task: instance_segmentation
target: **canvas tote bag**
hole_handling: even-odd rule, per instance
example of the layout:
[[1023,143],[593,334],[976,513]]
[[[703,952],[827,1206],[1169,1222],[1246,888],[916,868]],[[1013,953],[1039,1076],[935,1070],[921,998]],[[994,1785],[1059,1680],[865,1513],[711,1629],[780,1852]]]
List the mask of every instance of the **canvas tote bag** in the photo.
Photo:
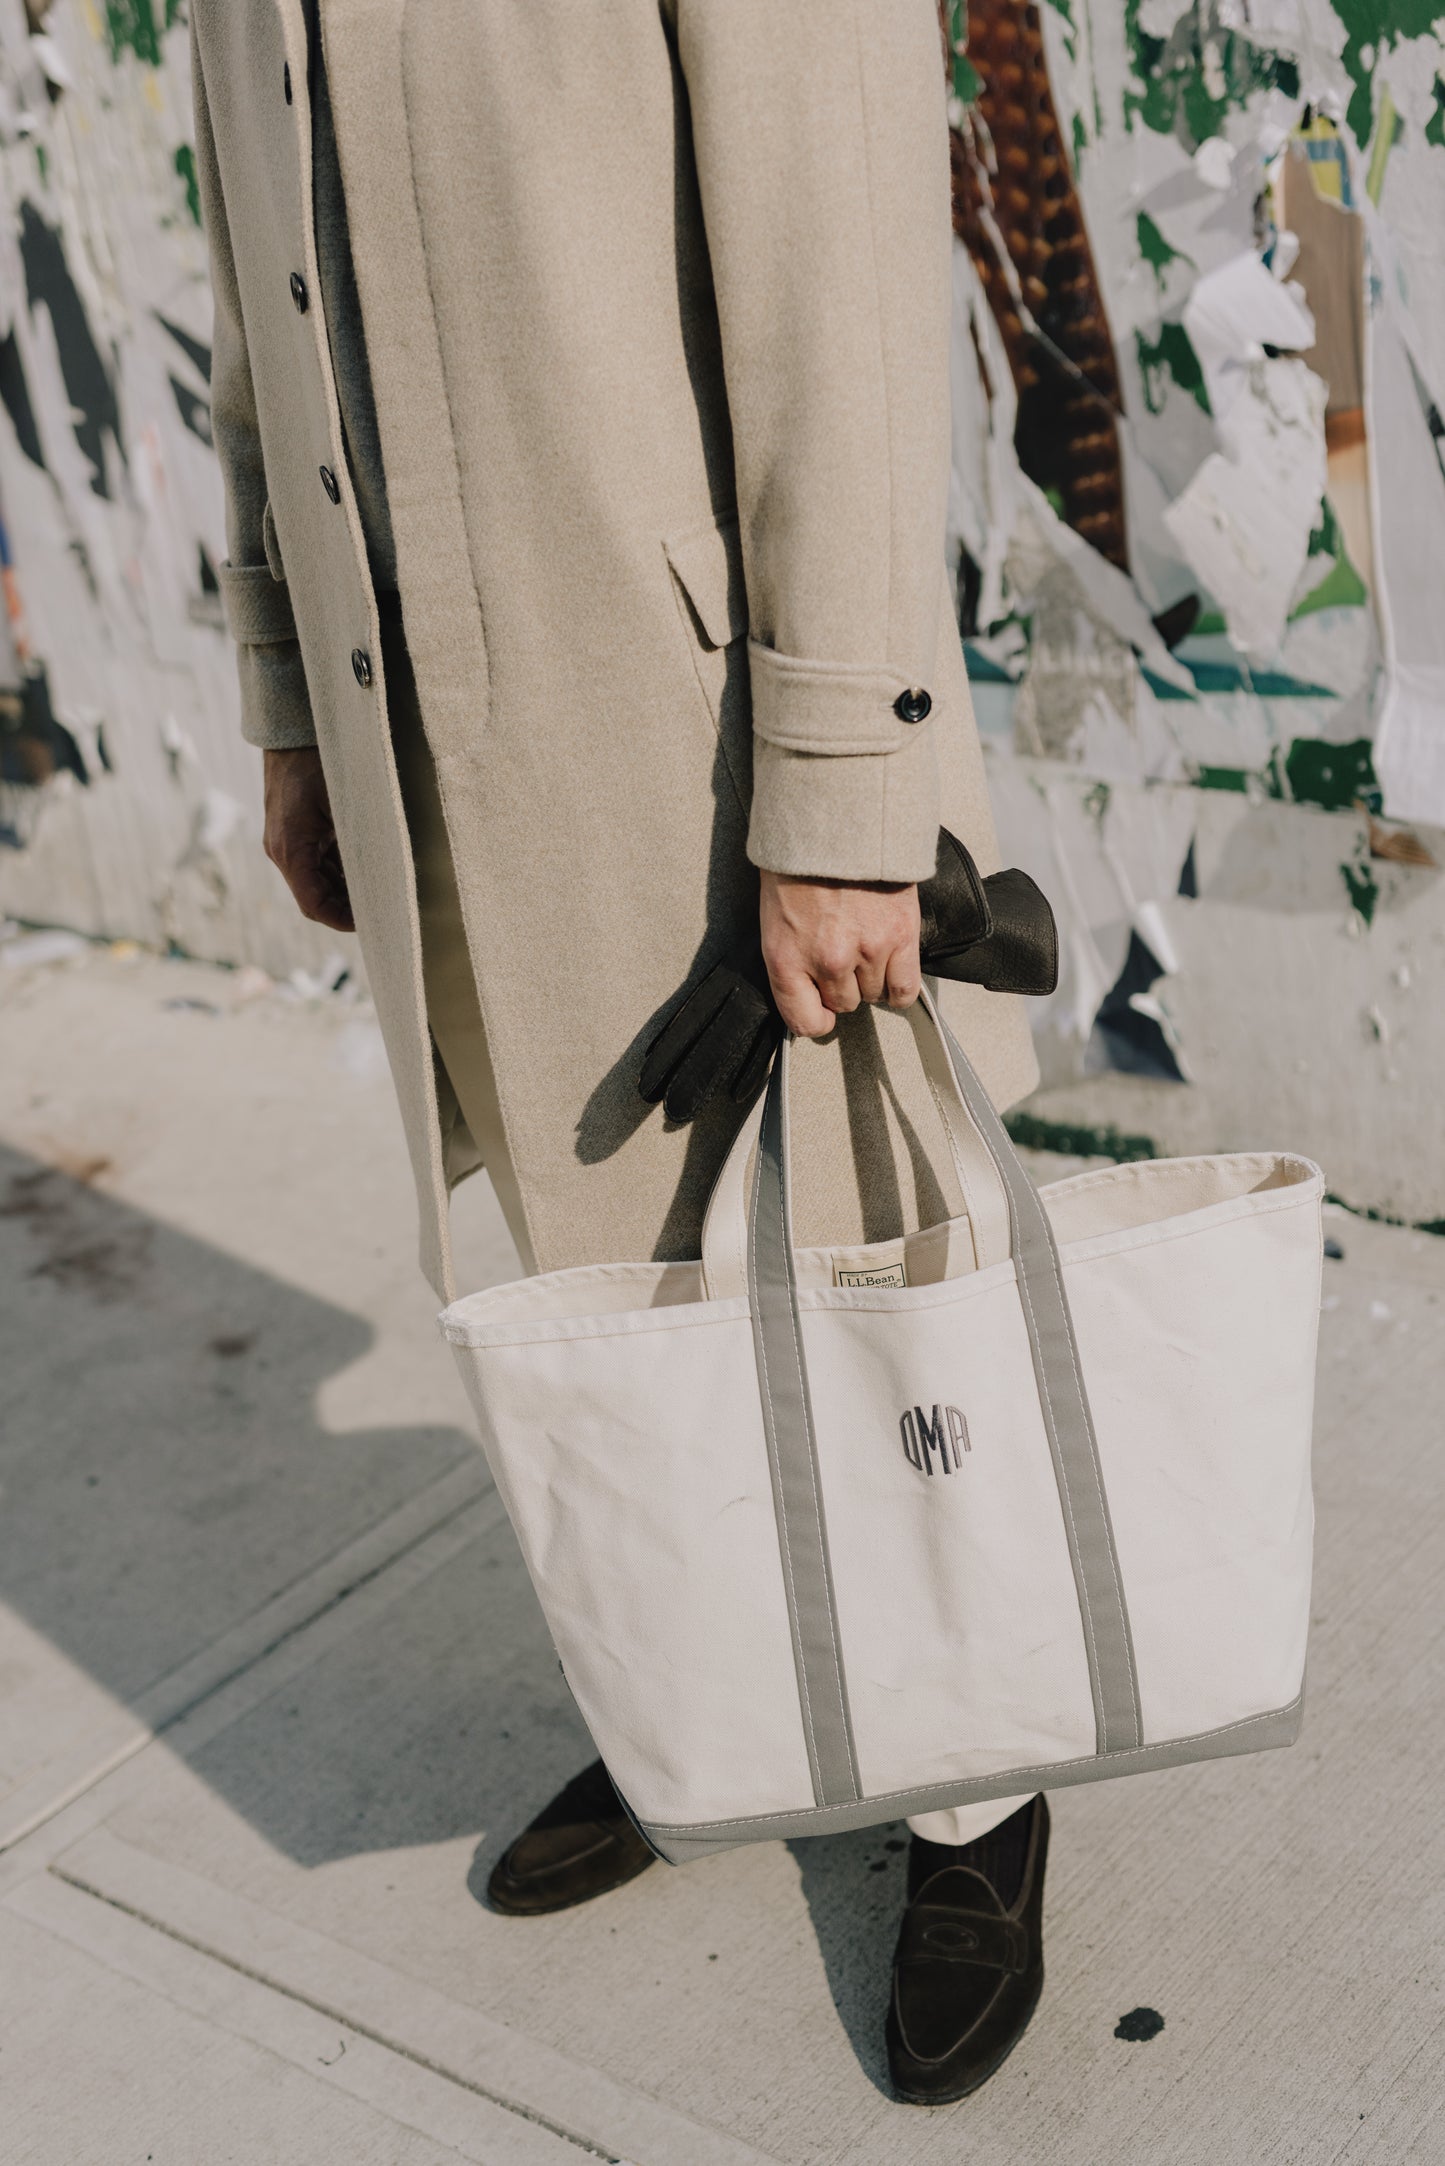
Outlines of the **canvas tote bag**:
[[719,1176],[698,1262],[577,1267],[462,1298],[442,1314],[571,1690],[627,1805],[657,1852],[675,1862],[748,1841],[855,1827],[937,1808],[1292,1742],[1300,1724],[1311,1571],[1310,1439],[1322,1248],[1319,1169],[1290,1154],[1254,1153],[1122,1165],[1034,1188],[973,1070],[926,995],[911,1013],[962,1195],[958,1215],[891,1243],[794,1251],[788,1201],[788,1046]]

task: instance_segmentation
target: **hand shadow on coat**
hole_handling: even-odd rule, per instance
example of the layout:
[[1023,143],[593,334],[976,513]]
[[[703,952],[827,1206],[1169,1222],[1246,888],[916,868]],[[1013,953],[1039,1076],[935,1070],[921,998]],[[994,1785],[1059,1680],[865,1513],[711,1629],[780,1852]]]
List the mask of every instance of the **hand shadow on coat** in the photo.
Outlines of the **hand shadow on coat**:
[[905,1903],[908,1844],[907,1828],[901,1821],[836,1835],[792,1840],[787,1847],[799,1867],[800,1881],[835,2009],[862,2071],[877,2090],[891,2098],[883,2033],[891,1988],[892,1959]]
[[[612,1067],[596,1082],[583,1109],[576,1132],[576,1155],[583,1165],[596,1165],[614,1156],[648,1119],[665,1120],[662,1109],[642,1099],[637,1085],[645,1053],[663,1024],[704,973],[741,938],[757,930],[758,878],[746,852],[752,789],[751,686],[746,640],[740,635],[724,650],[726,673],[718,712],[711,784],[714,806],[705,891],[705,925],[681,983],[668,989]],[[682,69],[673,67],[675,112],[674,222],[678,321],[712,505],[726,508],[736,493],[736,477],[720,335],[712,294],[712,273],[694,155],[688,94]],[[672,1260],[697,1254],[698,1232],[708,1196],[745,1111],[725,1096],[694,1119],[685,1147],[682,1168],[654,1250],[654,1260]],[[657,908],[671,908],[672,897],[658,895]]]

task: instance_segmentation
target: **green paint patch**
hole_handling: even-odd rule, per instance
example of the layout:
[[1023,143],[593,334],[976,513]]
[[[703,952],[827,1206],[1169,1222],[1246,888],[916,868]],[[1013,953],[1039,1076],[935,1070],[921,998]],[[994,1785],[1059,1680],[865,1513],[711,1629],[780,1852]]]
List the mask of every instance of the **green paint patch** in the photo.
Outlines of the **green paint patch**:
[[1150,342],[1140,330],[1135,333],[1136,353],[1141,374],[1146,405],[1150,413],[1157,416],[1162,413],[1171,383],[1191,396],[1206,416],[1213,413],[1199,358],[1182,323],[1170,322],[1162,325],[1157,339]]
[[1150,36],[1141,27],[1141,0],[1126,0],[1124,13],[1131,72],[1137,87],[1126,91],[1124,105],[1126,124],[1132,127],[1136,115],[1153,132],[1177,135],[1190,149],[1221,132],[1229,112],[1242,108],[1254,94],[1277,88],[1290,99],[1299,96],[1299,72],[1294,60],[1228,31],[1218,30],[1213,9],[1188,8],[1167,39]]
[[1072,0],[1049,0],[1049,4],[1065,25],[1064,45],[1070,62],[1075,62],[1077,55],[1077,29],[1073,11]]
[[183,0],[105,0],[105,21],[112,57],[117,60],[127,50],[149,66],[161,65],[163,34],[183,18]]
[[1246,664],[1220,660],[1185,661],[1184,665],[1189,671],[1199,692],[1209,694],[1250,693],[1261,698],[1334,698],[1338,696],[1330,688],[1298,678],[1286,672],[1269,669],[1250,669]]
[[960,102],[966,106],[976,103],[982,89],[982,80],[977,71],[966,55],[957,55],[955,59],[953,72],[954,90]]
[[1362,606],[1368,602],[1368,590],[1350,558],[1344,536],[1329,499],[1323,498],[1319,523],[1309,536],[1308,551],[1309,557],[1324,556],[1334,560],[1330,568],[1291,613],[1291,621],[1325,608],[1340,606]]
[[964,649],[967,675],[971,682],[1013,684],[1016,680],[992,657],[980,651],[973,642],[965,640]]
[[1379,888],[1368,863],[1356,864],[1345,862],[1339,868],[1353,908],[1367,927],[1371,925],[1379,896]]
[[1192,702],[1196,694],[1172,681],[1159,676],[1146,665],[1140,664],[1141,674],[1145,683],[1156,698],[1162,701],[1177,702]]
[[[1374,80],[1381,60],[1399,42],[1437,33],[1445,20],[1441,0],[1331,0],[1333,11],[1347,34],[1341,59],[1353,86],[1345,117],[1359,147],[1365,148],[1375,128]],[[1394,109],[1390,103],[1389,127],[1393,135]]]
[[1426,125],[1424,132],[1426,141],[1435,146],[1445,148],[1445,82],[1437,74],[1433,86],[1435,109]]
[[[1218,659],[1192,660],[1180,654],[1178,658],[1193,680],[1193,692],[1157,675],[1145,665],[1141,665],[1141,674],[1156,698],[1166,701],[1188,701],[1199,695],[1229,696],[1246,694],[1261,698],[1296,698],[1333,699],[1340,696],[1329,688],[1275,669],[1251,669],[1244,663]],[[1224,630],[1223,622],[1212,629]]]
[[1049,1152],[1072,1157],[1096,1157],[1126,1163],[1155,1159],[1161,1155],[1153,1139],[1143,1135],[1122,1133],[1111,1124],[1092,1126],[1049,1120],[1022,1111],[1004,1115],[1005,1126],[1013,1142],[1022,1148]]
[[1343,542],[1335,513],[1329,500],[1326,496],[1321,500],[1319,524],[1312,530],[1308,542],[1308,556],[1325,555],[1337,557],[1343,553]]
[[1331,811],[1347,809],[1379,788],[1373,767],[1371,741],[1364,738],[1341,744],[1310,738],[1297,738],[1292,742],[1284,762],[1285,775],[1292,800]]
[[1177,261],[1192,264],[1193,260],[1171,245],[1148,213],[1142,211],[1137,214],[1136,231],[1138,244],[1142,258],[1155,273],[1156,280],[1161,289],[1165,282],[1165,272],[1170,264]]
[[1196,769],[1193,779],[1195,787],[1244,794],[1249,794],[1251,782],[1258,779],[1251,771],[1240,768],[1204,765]]
[[966,54],[967,32],[967,0],[948,0],[946,20],[951,69],[951,84],[953,96],[966,108],[976,102],[982,87],[981,79]]
[[1368,602],[1368,590],[1349,558],[1343,555],[1332,564],[1320,583],[1305,596],[1290,614],[1290,620],[1294,621],[1324,609],[1339,607],[1360,607]]
[[202,220],[201,204],[194,148],[187,144],[181,144],[176,150],[174,156],[174,167],[185,188],[188,209],[195,224],[200,227]]
[[1073,116],[1071,132],[1074,172],[1077,177],[1087,145],[1087,135],[1082,115],[1076,111]]

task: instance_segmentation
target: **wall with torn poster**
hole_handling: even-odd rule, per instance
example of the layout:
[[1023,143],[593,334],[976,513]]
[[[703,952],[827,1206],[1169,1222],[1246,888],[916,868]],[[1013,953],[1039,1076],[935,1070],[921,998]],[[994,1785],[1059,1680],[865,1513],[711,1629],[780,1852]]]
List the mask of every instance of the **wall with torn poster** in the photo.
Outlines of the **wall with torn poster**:
[[1288,1140],[1315,1152],[1345,1195],[1414,1217],[1445,1217],[1445,1154],[1431,1080],[1445,1049],[1445,639],[1445,52],[1443,0],[943,0],[952,103],[956,233],[955,466],[951,519],[962,623],[1007,851],[1036,873],[1063,921],[1064,976],[1038,1030],[1051,1103],[1083,1103],[1071,1084],[1109,1070],[1137,1081],[1115,1093],[1167,1148]]
[[259,848],[258,757],[239,741],[233,663],[222,627],[214,566],[224,549],[220,488],[210,437],[208,387],[211,310],[192,151],[187,37],[178,0],[0,0],[0,554],[6,606],[0,621],[0,913],[183,948],[202,957],[255,959],[274,971],[318,966],[339,942],[300,923]]
[[[1119,1097],[1123,1120],[1165,1148],[1288,1141],[1315,1152],[1342,1194],[1414,1218],[1445,1217],[1445,1151],[1434,1104],[1445,1036],[1445,614],[1435,595],[1445,554],[1445,0],[940,0],[955,134],[955,471],[949,524],[961,619],[1007,855],[1039,877],[1062,920],[1063,981],[1037,1018],[1049,1110]],[[259,848],[257,759],[241,743],[214,581],[223,525],[207,407],[210,309],[195,187],[181,0],[0,0],[0,554],[8,606],[0,643],[0,911],[287,970],[318,967],[338,943],[300,922]]]

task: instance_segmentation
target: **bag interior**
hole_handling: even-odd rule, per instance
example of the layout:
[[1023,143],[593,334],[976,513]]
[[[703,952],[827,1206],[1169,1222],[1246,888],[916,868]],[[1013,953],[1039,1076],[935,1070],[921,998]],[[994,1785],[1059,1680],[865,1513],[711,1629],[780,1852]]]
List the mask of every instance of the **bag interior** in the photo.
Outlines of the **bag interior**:
[[[1247,1196],[1309,1183],[1317,1171],[1309,1161],[1288,1154],[1244,1153],[1168,1160],[1148,1160],[1082,1172],[1039,1189],[1060,1246],[1186,1217]],[[464,1342],[466,1326],[598,1316],[697,1304],[705,1300],[700,1261],[612,1264],[573,1268],[465,1297],[446,1312],[447,1334]],[[859,1246],[815,1246],[795,1252],[799,1289],[855,1286],[863,1306],[870,1290],[935,1284],[976,1270],[968,1219],[957,1216],[890,1240]]]

